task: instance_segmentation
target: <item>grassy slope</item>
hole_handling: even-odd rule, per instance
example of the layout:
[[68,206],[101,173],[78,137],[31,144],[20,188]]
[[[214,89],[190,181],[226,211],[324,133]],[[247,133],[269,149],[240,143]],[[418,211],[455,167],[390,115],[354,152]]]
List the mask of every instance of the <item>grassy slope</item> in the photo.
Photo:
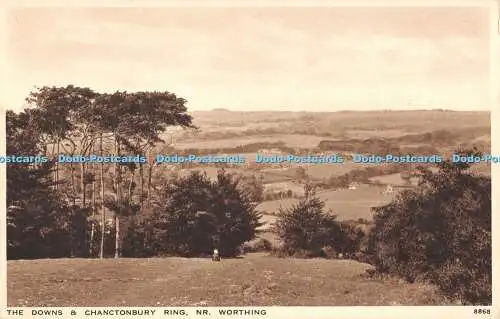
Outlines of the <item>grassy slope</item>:
[[409,284],[391,280],[376,280],[367,278],[364,271],[370,266],[353,261],[343,260],[312,260],[280,259],[256,253],[243,258],[224,260],[220,263],[214,263],[207,259],[172,258],[104,260],[67,259],[26,261],[8,261],[8,306],[15,306],[224,306],[305,305],[309,306],[390,305],[420,305],[441,303],[442,299],[436,294],[433,287],[421,284]]
[[[365,185],[361,185],[355,190],[349,190],[345,189],[333,191],[326,191],[318,193],[318,197],[325,202],[325,209],[331,209],[341,219],[353,219],[364,218],[369,220],[372,219],[373,214],[371,211],[371,207],[381,206],[391,201],[394,195],[382,195],[383,188],[371,187]],[[298,202],[298,199],[292,199],[286,199],[270,201],[264,201],[258,206],[258,210],[267,212],[272,214],[277,212],[280,207],[287,208]]]

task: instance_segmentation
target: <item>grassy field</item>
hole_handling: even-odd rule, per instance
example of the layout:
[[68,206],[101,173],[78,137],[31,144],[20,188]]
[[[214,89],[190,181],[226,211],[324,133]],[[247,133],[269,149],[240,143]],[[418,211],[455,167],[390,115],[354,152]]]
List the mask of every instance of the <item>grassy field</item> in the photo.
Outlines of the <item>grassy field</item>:
[[266,142],[270,143],[283,142],[286,146],[293,147],[316,147],[320,141],[326,139],[322,137],[310,135],[294,134],[277,134],[275,135],[260,135],[244,137],[239,137],[203,141],[198,140],[184,141],[176,144],[176,148],[181,149],[195,148],[202,149],[228,148],[261,142]]
[[[283,142],[290,147],[313,147],[318,145],[319,141],[326,139],[347,138],[366,139],[364,138],[383,137],[388,138],[412,134],[427,132],[432,128],[433,130],[446,129],[457,129],[456,123],[460,123],[460,127],[467,129],[490,127],[490,114],[486,112],[459,112],[425,111],[413,111],[333,112],[253,112],[219,111],[201,111],[193,112],[194,124],[201,129],[198,133],[189,132],[183,135],[177,140],[176,147],[181,148],[201,148],[205,149],[231,147],[258,142]],[[490,137],[486,135],[477,139],[481,141],[488,141]]]
[[[378,181],[384,184],[399,185],[404,185],[406,184],[401,177],[400,173],[391,174],[378,176],[369,179],[374,182]],[[491,165],[484,163],[480,163],[478,164],[472,165],[469,171],[476,174],[488,176],[491,176]],[[419,179],[417,178],[412,178],[411,181],[413,185],[418,185]],[[434,167],[430,169],[435,172],[438,170]]]
[[402,136],[408,134],[408,131],[407,131],[403,129],[387,129],[383,130],[346,130],[346,137],[355,139],[378,138],[383,137],[388,138]]
[[[225,168],[226,172],[232,173],[238,175],[246,175],[244,176],[253,175],[262,176],[264,185],[265,184],[284,182],[291,181],[295,179],[296,171],[294,168],[288,169],[282,171],[278,170],[262,170],[258,172],[247,170],[240,168],[236,168],[233,167],[229,168]],[[209,178],[216,178],[219,168],[211,166],[202,166],[194,168],[178,170],[179,176],[186,176],[195,171],[205,172]]]
[[311,165],[306,168],[306,173],[313,179],[317,179],[328,178],[334,176],[339,176],[347,173],[355,169],[363,169],[370,166],[376,166],[381,164],[364,164],[354,163],[347,159],[344,163],[340,164],[318,165]]
[[[187,176],[191,173],[197,171],[201,172],[202,173],[206,173],[208,178],[214,179],[217,177],[217,173],[219,169],[220,168],[210,166],[206,166],[204,167],[200,167],[188,169],[183,169],[178,171],[179,176]],[[225,168],[225,172],[240,175],[248,175],[252,173],[239,168]]]
[[263,183],[267,184],[284,182],[296,180],[297,178],[297,169],[294,167],[290,168],[280,169],[263,169],[259,171],[259,173],[263,178]]
[[445,112],[437,110],[417,111],[365,111],[361,112],[353,111],[327,112],[301,112],[263,111],[259,112],[219,111],[194,111],[195,124],[201,127],[209,125],[222,127],[243,126],[252,124],[277,123],[281,124],[292,123],[296,128],[306,124],[329,127],[332,131],[342,128],[350,131],[381,130],[390,130],[393,134],[397,131],[408,132],[422,132],[427,131],[431,128],[438,129],[457,128],[456,123],[460,123],[460,127],[489,126],[491,122],[490,117],[490,112],[457,112],[449,111]]
[[240,258],[223,260],[219,264],[206,259],[169,258],[104,260],[70,259],[23,261],[8,261],[8,307],[73,306],[91,307],[108,306],[270,306],[274,305],[289,306],[420,305],[444,304],[432,285],[410,284],[394,280],[377,280],[369,278],[364,274],[369,265],[347,260],[313,260],[280,259],[257,253]]
[[[384,184],[399,185],[406,185],[405,181],[401,178],[401,174],[399,173],[394,173],[396,174],[392,174],[377,176],[369,179],[372,181],[378,181]],[[411,178],[412,185],[418,185],[419,178]]]
[[[384,205],[392,200],[393,195],[382,195],[383,188],[371,187],[364,185],[362,185],[355,190],[345,190],[327,191],[318,193],[318,197],[325,201],[325,209],[331,209],[341,219],[354,219],[363,218],[368,220],[372,219],[373,214],[370,209],[371,207]],[[284,200],[266,201],[260,204],[257,208],[262,211],[273,213],[277,212],[280,207],[287,208],[298,202],[298,199],[282,199]]]

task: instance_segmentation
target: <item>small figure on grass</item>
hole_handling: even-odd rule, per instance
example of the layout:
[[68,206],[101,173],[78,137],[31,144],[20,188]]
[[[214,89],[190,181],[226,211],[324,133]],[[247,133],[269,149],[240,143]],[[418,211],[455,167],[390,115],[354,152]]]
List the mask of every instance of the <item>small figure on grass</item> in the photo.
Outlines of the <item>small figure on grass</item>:
[[220,261],[220,257],[218,249],[217,248],[213,250],[212,261]]

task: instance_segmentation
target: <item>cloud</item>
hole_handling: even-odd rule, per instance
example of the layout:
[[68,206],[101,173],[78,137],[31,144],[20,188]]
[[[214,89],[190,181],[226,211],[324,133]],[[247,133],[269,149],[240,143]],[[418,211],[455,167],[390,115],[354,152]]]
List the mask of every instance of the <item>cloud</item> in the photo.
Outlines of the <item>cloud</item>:
[[11,17],[11,39],[10,44],[11,72],[16,85],[9,103],[14,104],[27,94],[32,85],[65,85],[69,83],[88,86],[101,90],[125,89],[129,90],[166,89],[178,93],[188,99],[195,108],[247,106],[257,108],[295,107],[300,108],[329,108],[360,104],[376,107],[388,107],[409,104],[443,107],[473,105],[484,103],[488,94],[489,42],[483,35],[452,33],[446,36],[441,25],[440,36],[412,36],[370,31],[370,28],[356,28],[354,32],[327,32],[323,29],[339,27],[335,21],[322,20],[326,23],[322,29],[311,20],[292,19],[285,11],[280,14],[244,15],[229,20],[225,28],[215,27],[216,18],[224,15],[213,8],[201,22],[187,13],[175,16],[176,21],[185,22],[174,24],[166,13],[164,25],[157,12],[153,23],[138,23],[140,14],[132,15],[136,19],[110,18],[108,14],[93,15],[79,11],[49,11],[42,15],[18,12]]

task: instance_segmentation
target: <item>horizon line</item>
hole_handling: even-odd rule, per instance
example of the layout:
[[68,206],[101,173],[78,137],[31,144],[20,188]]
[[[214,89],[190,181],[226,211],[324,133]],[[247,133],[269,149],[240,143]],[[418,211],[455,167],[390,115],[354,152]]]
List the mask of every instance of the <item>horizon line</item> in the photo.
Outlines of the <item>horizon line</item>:
[[[414,108],[402,109],[395,108],[393,109],[343,109],[327,111],[325,110],[316,111],[310,110],[274,110],[270,109],[254,110],[247,110],[222,108],[202,109],[189,109],[188,107],[187,113],[202,112],[223,112],[246,113],[268,113],[272,112],[277,113],[345,113],[352,112],[350,113],[359,112],[421,112],[429,112],[433,111],[444,112],[459,112],[463,113],[472,112],[480,113],[483,112],[492,113],[492,110],[480,109],[460,109],[462,110],[443,108]],[[11,107],[0,107],[5,111],[12,111],[16,113],[21,112],[27,109],[34,108],[30,106],[25,106],[18,109]]]
[[214,108],[210,109],[192,109],[187,112],[234,112],[257,113],[271,112],[282,113],[330,113],[353,112],[413,112],[424,111],[457,112],[487,112],[491,113],[491,110],[481,109],[464,109],[460,110],[443,108],[426,108],[418,109],[420,108],[398,109],[360,109],[362,110],[354,109],[343,109],[327,111],[298,110],[272,110],[268,109],[256,110],[236,110],[224,108]]

